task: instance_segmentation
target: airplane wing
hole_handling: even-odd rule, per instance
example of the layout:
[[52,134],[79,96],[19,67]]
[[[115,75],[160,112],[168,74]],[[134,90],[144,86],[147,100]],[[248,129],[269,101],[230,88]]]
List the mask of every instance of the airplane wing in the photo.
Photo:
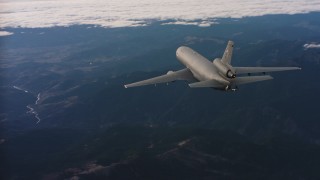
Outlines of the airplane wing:
[[234,85],[238,85],[252,83],[262,81],[269,80],[273,79],[273,77],[269,75],[265,75],[263,76],[252,76],[238,77],[234,79],[231,83]]
[[156,77],[149,79],[133,83],[125,85],[123,86],[126,88],[140,86],[148,85],[153,84],[163,83],[170,82],[178,80],[187,80],[194,81],[195,79],[192,73],[189,69],[186,68],[178,71],[169,71],[167,74]]
[[216,88],[222,88],[225,86],[221,84],[216,81],[217,80],[211,79],[213,80],[209,80],[197,82],[189,84],[189,87],[194,88],[203,88],[207,87]]
[[234,67],[235,73],[238,74],[252,73],[269,72],[281,71],[294,70],[301,70],[301,68],[297,67]]

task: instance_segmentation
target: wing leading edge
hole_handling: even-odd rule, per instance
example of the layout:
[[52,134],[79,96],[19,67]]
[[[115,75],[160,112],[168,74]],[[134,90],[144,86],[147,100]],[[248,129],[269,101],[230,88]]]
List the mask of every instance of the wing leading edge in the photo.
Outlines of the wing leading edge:
[[236,74],[254,73],[269,72],[283,71],[294,70],[301,70],[301,68],[297,67],[234,67]]
[[167,74],[163,75],[137,82],[125,85],[123,86],[126,88],[140,86],[148,85],[152,84],[156,84],[170,82],[178,80],[185,80],[194,81],[195,79],[193,76],[192,72],[188,69],[187,68],[177,71],[169,71]]

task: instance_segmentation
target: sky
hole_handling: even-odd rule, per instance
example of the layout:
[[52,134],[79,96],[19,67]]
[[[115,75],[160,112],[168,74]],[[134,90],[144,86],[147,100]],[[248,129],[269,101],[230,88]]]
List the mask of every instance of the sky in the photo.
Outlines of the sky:
[[67,26],[83,24],[89,24],[112,28],[115,27],[144,26],[155,20],[169,20],[174,19],[168,24],[177,24],[196,25],[204,27],[214,25],[214,19],[219,18],[228,17],[239,18],[247,16],[258,16],[268,14],[287,14],[306,13],[314,11],[320,11],[320,0],[270,0],[266,1],[258,0],[244,0],[240,1],[228,0],[138,0],[78,0],[0,0],[0,28],[13,27],[41,28],[59,26]]

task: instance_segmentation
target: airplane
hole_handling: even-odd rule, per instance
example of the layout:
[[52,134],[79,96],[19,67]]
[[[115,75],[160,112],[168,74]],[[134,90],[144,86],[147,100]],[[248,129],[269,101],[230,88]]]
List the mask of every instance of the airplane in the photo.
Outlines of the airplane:
[[[235,67],[231,66],[231,60],[233,52],[234,42],[229,40],[222,58],[216,58],[211,62],[207,59],[192,49],[188,47],[184,46],[179,47],[176,52],[176,57],[186,68],[176,71],[168,71],[167,74],[159,76],[149,79],[124,85],[125,88],[148,85],[152,84],[165,83],[173,82],[179,80],[185,80],[191,82],[188,87],[195,88],[211,88],[219,90],[228,91],[236,91],[239,85],[274,79],[269,75],[265,75],[267,71],[268,72],[282,71],[293,70],[302,70],[298,67]],[[258,75],[252,76],[251,73],[262,73],[263,75]],[[248,74],[248,76],[243,76],[237,77],[242,74]]]

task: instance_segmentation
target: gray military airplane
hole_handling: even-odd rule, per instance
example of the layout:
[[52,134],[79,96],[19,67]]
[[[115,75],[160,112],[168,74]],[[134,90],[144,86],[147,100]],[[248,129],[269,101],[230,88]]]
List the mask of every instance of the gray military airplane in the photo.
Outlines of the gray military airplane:
[[[167,74],[141,81],[125,85],[124,86],[125,88],[148,85],[152,84],[165,83],[172,82],[177,80],[181,80],[192,81],[189,85],[192,88],[200,88],[209,87],[214,89],[227,91],[231,90],[236,91],[239,85],[274,79],[269,75],[265,75],[265,72],[270,72],[292,70],[299,70],[302,68],[296,67],[234,67],[230,65],[233,51],[234,43],[231,41],[229,41],[226,48],[222,58],[215,58],[212,63],[207,59],[195,51],[188,47],[184,46],[179,47],[176,52],[176,57],[186,68],[181,70],[175,71],[169,71]],[[237,77],[237,75],[242,74],[246,74],[250,75],[253,73],[263,73],[264,75],[246,76]]]

